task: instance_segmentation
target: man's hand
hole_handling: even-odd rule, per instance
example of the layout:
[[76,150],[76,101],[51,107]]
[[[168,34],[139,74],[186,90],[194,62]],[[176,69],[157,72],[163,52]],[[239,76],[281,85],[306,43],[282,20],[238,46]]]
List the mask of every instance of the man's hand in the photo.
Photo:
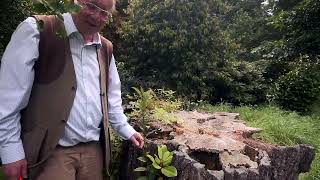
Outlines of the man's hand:
[[137,132],[133,134],[130,138],[131,142],[137,147],[141,149],[142,149],[142,148],[144,145],[144,139],[140,133]]
[[6,164],[3,165],[3,170],[8,179],[9,180],[19,180],[20,177],[27,178],[27,161],[24,159],[17,161],[12,163]]

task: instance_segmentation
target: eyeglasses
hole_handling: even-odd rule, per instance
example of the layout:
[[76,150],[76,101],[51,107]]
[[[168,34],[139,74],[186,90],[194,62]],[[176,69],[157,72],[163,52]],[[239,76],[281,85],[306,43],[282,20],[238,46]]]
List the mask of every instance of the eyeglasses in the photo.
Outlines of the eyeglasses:
[[81,3],[81,4],[83,4],[79,6],[83,7],[82,5],[86,5],[85,6],[89,11],[94,12],[99,12],[102,16],[103,18],[107,19],[111,19],[112,17],[112,13],[99,7],[96,5],[90,2],[85,2],[77,1]]

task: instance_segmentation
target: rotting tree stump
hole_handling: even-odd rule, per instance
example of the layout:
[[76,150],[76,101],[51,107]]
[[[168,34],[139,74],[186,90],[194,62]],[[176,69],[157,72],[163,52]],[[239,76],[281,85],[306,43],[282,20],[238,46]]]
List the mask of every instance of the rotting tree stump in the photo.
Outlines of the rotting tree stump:
[[[183,120],[183,124],[165,125],[158,123],[151,123],[151,130],[153,133],[148,135],[149,137],[147,141],[151,144],[147,150],[152,154],[156,154],[156,148],[158,144],[166,144],[170,150],[174,152],[173,165],[178,169],[178,176],[170,179],[187,180],[294,180],[298,179],[299,174],[310,170],[311,163],[315,156],[315,151],[313,147],[306,145],[298,145],[290,147],[271,145],[252,138],[252,134],[261,132],[261,129],[257,128],[247,127],[242,120],[239,119],[239,114],[222,112],[210,114],[204,113],[182,111],[177,113],[178,117]],[[127,141],[124,145],[124,152],[120,169],[121,179],[129,180],[137,178],[137,173],[133,172],[133,169],[141,165],[137,158],[142,155],[142,151],[134,147]]]

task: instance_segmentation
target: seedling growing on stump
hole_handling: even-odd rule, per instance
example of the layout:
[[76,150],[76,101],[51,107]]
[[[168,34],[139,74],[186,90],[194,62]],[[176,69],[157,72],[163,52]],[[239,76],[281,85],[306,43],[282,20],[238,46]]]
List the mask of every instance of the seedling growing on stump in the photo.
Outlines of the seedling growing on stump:
[[144,165],[146,166],[139,167],[133,170],[136,172],[145,172],[147,176],[142,176],[137,179],[140,180],[152,180],[156,179],[159,180],[163,180],[165,176],[166,177],[173,177],[177,176],[177,169],[173,166],[171,166],[172,161],[173,157],[173,152],[168,151],[167,146],[165,145],[158,145],[157,149],[158,153],[159,154],[154,154],[154,156],[151,155],[147,152],[145,156],[139,157],[138,160],[146,164]]

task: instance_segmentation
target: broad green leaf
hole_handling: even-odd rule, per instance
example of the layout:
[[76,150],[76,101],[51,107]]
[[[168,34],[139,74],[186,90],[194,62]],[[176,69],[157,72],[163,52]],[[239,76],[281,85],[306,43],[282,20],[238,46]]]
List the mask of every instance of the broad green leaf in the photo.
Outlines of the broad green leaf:
[[138,157],[137,159],[142,162],[147,162],[147,159],[144,157]]
[[147,168],[145,167],[137,167],[139,168],[135,168],[134,171],[135,172],[140,172],[147,171]]
[[159,144],[157,148],[159,157],[161,160],[163,155],[162,149],[162,146],[160,145]]
[[167,158],[170,157],[170,152],[168,151],[164,152],[163,155],[162,160],[166,161]]
[[169,156],[169,158],[165,161],[164,161],[163,165],[166,166],[170,165],[172,162],[173,156]]
[[161,169],[161,165],[160,167],[156,162],[153,162],[152,165],[155,169]]
[[159,145],[158,147],[158,151],[159,159],[163,159],[163,156],[164,152],[168,151],[168,150],[166,145]]
[[160,160],[157,156],[155,159],[155,162],[158,164],[160,164],[161,161]]
[[177,169],[173,166],[169,166],[162,168],[161,171],[166,177],[173,177],[177,176]]
[[162,151],[164,152],[168,151],[168,149],[166,145],[162,145]]
[[148,157],[152,162],[153,163],[156,161],[154,159],[151,155],[147,154],[146,157]]

